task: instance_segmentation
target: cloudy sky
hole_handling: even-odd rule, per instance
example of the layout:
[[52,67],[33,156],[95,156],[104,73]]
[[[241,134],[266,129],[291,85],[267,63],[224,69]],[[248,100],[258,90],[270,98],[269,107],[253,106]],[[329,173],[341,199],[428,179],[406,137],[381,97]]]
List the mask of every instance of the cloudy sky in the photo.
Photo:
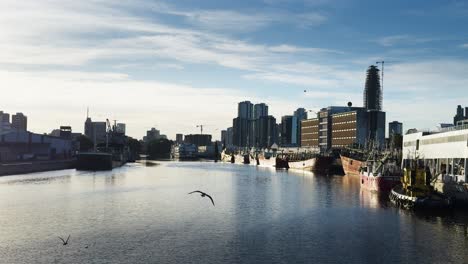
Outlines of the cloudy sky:
[[148,128],[155,126],[172,139],[176,133],[197,133],[196,124],[206,125],[204,130],[219,139],[219,131],[231,125],[239,101],[265,102],[277,119],[301,107],[314,110],[331,105],[344,105],[349,101],[361,107],[366,68],[377,61],[385,60],[384,105],[388,121],[397,120],[404,122],[404,128],[430,128],[441,122],[451,122],[457,104],[468,105],[468,1],[427,1],[273,0],[224,1],[218,0],[178,0],[168,1],[146,0],[35,0],[28,1],[0,0],[0,111],[26,113],[30,131],[44,133],[63,125],[71,125],[74,131],[82,132],[88,106],[93,120],[115,119],[126,124],[128,135],[141,138]]

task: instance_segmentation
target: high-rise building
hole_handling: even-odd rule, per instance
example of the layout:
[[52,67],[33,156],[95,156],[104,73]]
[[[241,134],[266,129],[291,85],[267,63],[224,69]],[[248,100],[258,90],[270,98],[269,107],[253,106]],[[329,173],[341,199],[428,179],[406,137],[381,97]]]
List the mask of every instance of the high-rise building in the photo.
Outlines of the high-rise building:
[[0,111],[0,133],[9,132],[11,128],[10,119],[10,115],[7,113],[2,112],[4,111]]
[[468,107],[465,107],[465,119],[468,119]]
[[388,126],[389,128],[389,135],[390,139],[393,135],[403,135],[403,125],[402,123],[397,121],[392,121],[394,122],[390,122]]
[[116,125],[116,129],[115,127],[117,133],[121,133],[125,135],[126,131],[126,124],[122,123],[117,123]]
[[238,104],[238,117],[250,120],[253,119],[253,104],[249,101],[243,101]]
[[273,116],[262,116],[257,119],[256,126],[256,136],[257,138],[256,147],[263,148],[270,148],[274,143],[278,143],[278,134],[276,120]]
[[365,84],[364,95],[364,108],[371,110],[375,110],[379,111],[382,110],[382,94],[379,74],[379,70],[376,66],[372,65],[367,69],[367,76]]
[[300,147],[301,143],[301,132],[302,120],[306,120],[307,118],[307,113],[306,109],[302,108],[298,108],[295,112],[294,110],[294,116],[296,117],[297,121],[297,127],[296,131],[297,135],[296,134],[297,142],[297,143]]
[[176,143],[179,144],[183,143],[183,134],[176,134]]
[[146,142],[149,142],[153,140],[157,140],[161,138],[160,131],[154,128],[151,128],[151,129],[147,131],[146,135],[143,140]]
[[233,145],[236,146],[241,147],[245,147],[249,145],[250,139],[250,129],[251,120],[245,118],[239,117],[233,119]]
[[230,127],[226,129],[226,143],[225,141],[226,147],[232,147],[233,145],[233,129],[234,128]]
[[12,116],[11,124],[11,128],[16,130],[19,131],[27,131],[27,116],[26,116],[21,113],[17,113]]
[[456,115],[454,117],[454,125],[457,125],[458,121],[461,121],[465,119],[465,116],[463,112],[464,112],[462,106],[460,105],[457,106]]
[[281,136],[280,144],[283,146],[297,146],[297,119],[296,117],[291,115],[286,115],[288,116],[283,116],[281,120],[280,132]]
[[90,117],[87,117],[86,122],[85,120],[84,131],[86,136],[90,139],[96,144],[102,143],[106,141],[107,131],[107,123],[105,122],[93,122]]
[[10,115],[7,113],[2,112],[4,111],[0,111],[0,123],[7,122],[5,123],[9,123],[10,121]]
[[268,116],[268,105],[267,105],[264,103],[254,104],[254,112],[253,119],[259,119],[259,118],[264,116]]
[[221,138],[221,144],[225,145],[226,144],[226,140],[227,132],[226,130],[221,130],[221,135],[220,140]]

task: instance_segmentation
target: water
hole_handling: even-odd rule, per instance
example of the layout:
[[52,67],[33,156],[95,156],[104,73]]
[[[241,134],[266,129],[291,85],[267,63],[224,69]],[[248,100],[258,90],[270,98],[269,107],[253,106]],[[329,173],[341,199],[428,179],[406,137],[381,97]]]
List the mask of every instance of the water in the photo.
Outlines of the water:
[[[304,263],[468,263],[468,216],[460,213],[448,216],[423,216],[394,208],[383,198],[360,190],[358,180],[344,176],[316,176],[311,173],[277,171],[249,166],[195,162],[190,163],[163,162],[160,166],[129,165],[111,172],[80,172],[69,170],[4,177],[0,177],[0,263]],[[201,197],[197,194],[187,195],[194,190],[205,191],[213,196],[216,206],[212,205],[209,199]],[[71,233],[70,244],[63,247],[57,236],[67,237]]]

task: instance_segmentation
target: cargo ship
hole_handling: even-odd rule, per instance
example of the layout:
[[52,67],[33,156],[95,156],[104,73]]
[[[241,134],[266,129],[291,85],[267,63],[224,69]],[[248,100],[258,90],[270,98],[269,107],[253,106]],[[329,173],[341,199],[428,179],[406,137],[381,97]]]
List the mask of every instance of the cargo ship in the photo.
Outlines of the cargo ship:
[[391,191],[396,185],[400,184],[400,177],[402,176],[402,172],[400,168],[397,164],[397,161],[389,158],[391,154],[387,154],[381,159],[376,158],[367,160],[361,168],[359,173],[360,177],[360,183],[362,189],[366,189],[370,191],[387,193]]

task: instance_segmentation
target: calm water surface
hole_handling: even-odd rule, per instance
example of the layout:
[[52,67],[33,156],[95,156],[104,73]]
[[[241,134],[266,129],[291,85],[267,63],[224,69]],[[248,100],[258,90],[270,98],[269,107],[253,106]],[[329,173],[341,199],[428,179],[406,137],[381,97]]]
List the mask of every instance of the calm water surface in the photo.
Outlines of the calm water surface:
[[[344,176],[323,176],[302,172],[288,172],[232,164],[193,162],[186,163],[162,162],[159,166],[129,165],[111,172],[82,172],[71,170],[4,177],[0,177],[0,263],[304,263],[468,263],[468,216],[460,213],[448,216],[423,216],[393,208],[386,200],[368,192],[361,192],[358,180]],[[216,204],[215,208],[208,199],[195,194],[187,195],[192,190],[202,190],[212,195]],[[71,234],[70,244],[63,247],[57,236],[65,237]]]

